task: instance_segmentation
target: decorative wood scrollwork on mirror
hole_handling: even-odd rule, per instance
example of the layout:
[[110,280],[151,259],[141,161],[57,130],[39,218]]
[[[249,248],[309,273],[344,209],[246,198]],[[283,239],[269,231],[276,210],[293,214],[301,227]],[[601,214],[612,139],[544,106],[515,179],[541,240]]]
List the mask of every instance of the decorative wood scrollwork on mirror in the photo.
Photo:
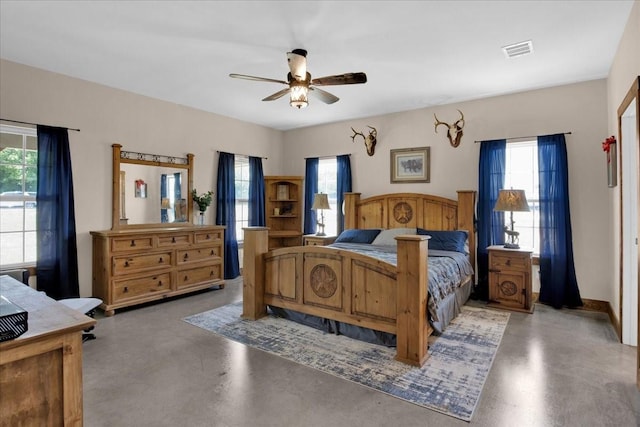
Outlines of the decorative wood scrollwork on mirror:
[[171,227],[193,225],[193,204],[191,198],[193,186],[193,174],[194,154],[189,154],[184,158],[127,151],[122,150],[122,144],[112,144],[113,165],[112,196],[112,229],[154,227]]

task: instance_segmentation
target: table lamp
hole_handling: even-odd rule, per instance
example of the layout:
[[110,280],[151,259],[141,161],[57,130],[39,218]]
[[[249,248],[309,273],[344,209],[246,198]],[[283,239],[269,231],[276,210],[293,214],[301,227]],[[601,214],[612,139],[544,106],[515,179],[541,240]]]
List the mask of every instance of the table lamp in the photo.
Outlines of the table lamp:
[[318,232],[315,234],[318,236],[325,236],[324,229],[325,226],[324,221],[323,209],[330,209],[328,199],[328,195],[323,193],[315,193],[313,204],[311,209],[316,211],[320,209],[321,220],[317,223],[318,227]]
[[501,211],[510,212],[510,231],[507,225],[505,228],[505,232],[507,235],[507,241],[504,245],[505,248],[514,249],[519,249],[519,232],[514,231],[513,211],[519,211],[528,212],[530,209],[527,202],[525,192],[524,190],[518,190],[511,189],[507,190],[500,190],[498,199],[494,208],[494,211]]

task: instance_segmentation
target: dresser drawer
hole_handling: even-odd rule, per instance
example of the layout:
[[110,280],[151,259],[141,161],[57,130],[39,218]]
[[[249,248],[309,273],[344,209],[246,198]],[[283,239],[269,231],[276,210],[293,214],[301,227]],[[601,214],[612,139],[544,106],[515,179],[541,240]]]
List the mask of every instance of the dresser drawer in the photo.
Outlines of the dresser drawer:
[[499,271],[506,270],[513,270],[529,272],[531,268],[531,258],[529,254],[521,255],[495,253],[491,253],[490,258],[490,269]]
[[222,242],[224,230],[223,229],[219,230],[212,230],[200,232],[196,232],[194,235],[194,244],[199,244],[215,242]]
[[114,292],[113,299],[116,301],[138,297],[161,292],[166,292],[171,290],[171,273],[166,273],[151,275],[137,278],[116,280],[114,282]]
[[140,255],[118,256],[113,257],[113,275],[119,275],[133,273],[150,269],[156,269],[160,268],[171,267],[172,263],[172,252],[161,252],[163,253],[144,254]]
[[177,258],[177,264],[189,263],[203,261],[219,261],[221,257],[221,246],[217,244],[216,246],[212,246],[194,249],[176,250]]
[[130,251],[138,251],[153,248],[153,238],[150,236],[135,236],[137,237],[125,238],[113,238],[111,241],[111,249],[113,252]]
[[177,272],[177,287],[178,289],[203,283],[204,282],[217,281],[222,279],[222,263],[196,268],[181,270]]
[[183,234],[176,234],[164,236],[158,236],[158,247],[160,248],[188,246],[191,242],[191,234],[187,233]]

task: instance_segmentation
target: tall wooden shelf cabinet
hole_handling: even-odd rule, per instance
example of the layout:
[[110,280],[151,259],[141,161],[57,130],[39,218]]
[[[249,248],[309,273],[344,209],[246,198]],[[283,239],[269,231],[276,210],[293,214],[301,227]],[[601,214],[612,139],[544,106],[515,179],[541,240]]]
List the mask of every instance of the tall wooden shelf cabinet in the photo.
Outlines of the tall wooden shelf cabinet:
[[269,249],[302,245],[303,203],[303,182],[304,178],[300,176],[265,176],[265,204],[266,224],[269,229]]

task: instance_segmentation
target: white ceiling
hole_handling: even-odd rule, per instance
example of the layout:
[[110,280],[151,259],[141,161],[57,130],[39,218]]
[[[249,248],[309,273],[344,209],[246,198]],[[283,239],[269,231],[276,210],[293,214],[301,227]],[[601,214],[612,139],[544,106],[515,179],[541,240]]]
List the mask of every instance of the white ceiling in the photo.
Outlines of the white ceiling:
[[[634,1],[270,1],[0,1],[0,58],[281,130],[390,113],[606,77]],[[368,75],[367,84],[322,87],[341,99],[329,106],[311,97],[308,108],[297,110],[288,105],[288,96],[268,103],[260,100],[285,87],[280,84],[233,79],[227,75],[237,73],[285,80],[288,70],[286,52],[298,47],[308,50],[308,71],[315,77],[361,71]],[[533,42],[534,54],[506,60],[501,47],[528,40]]]

